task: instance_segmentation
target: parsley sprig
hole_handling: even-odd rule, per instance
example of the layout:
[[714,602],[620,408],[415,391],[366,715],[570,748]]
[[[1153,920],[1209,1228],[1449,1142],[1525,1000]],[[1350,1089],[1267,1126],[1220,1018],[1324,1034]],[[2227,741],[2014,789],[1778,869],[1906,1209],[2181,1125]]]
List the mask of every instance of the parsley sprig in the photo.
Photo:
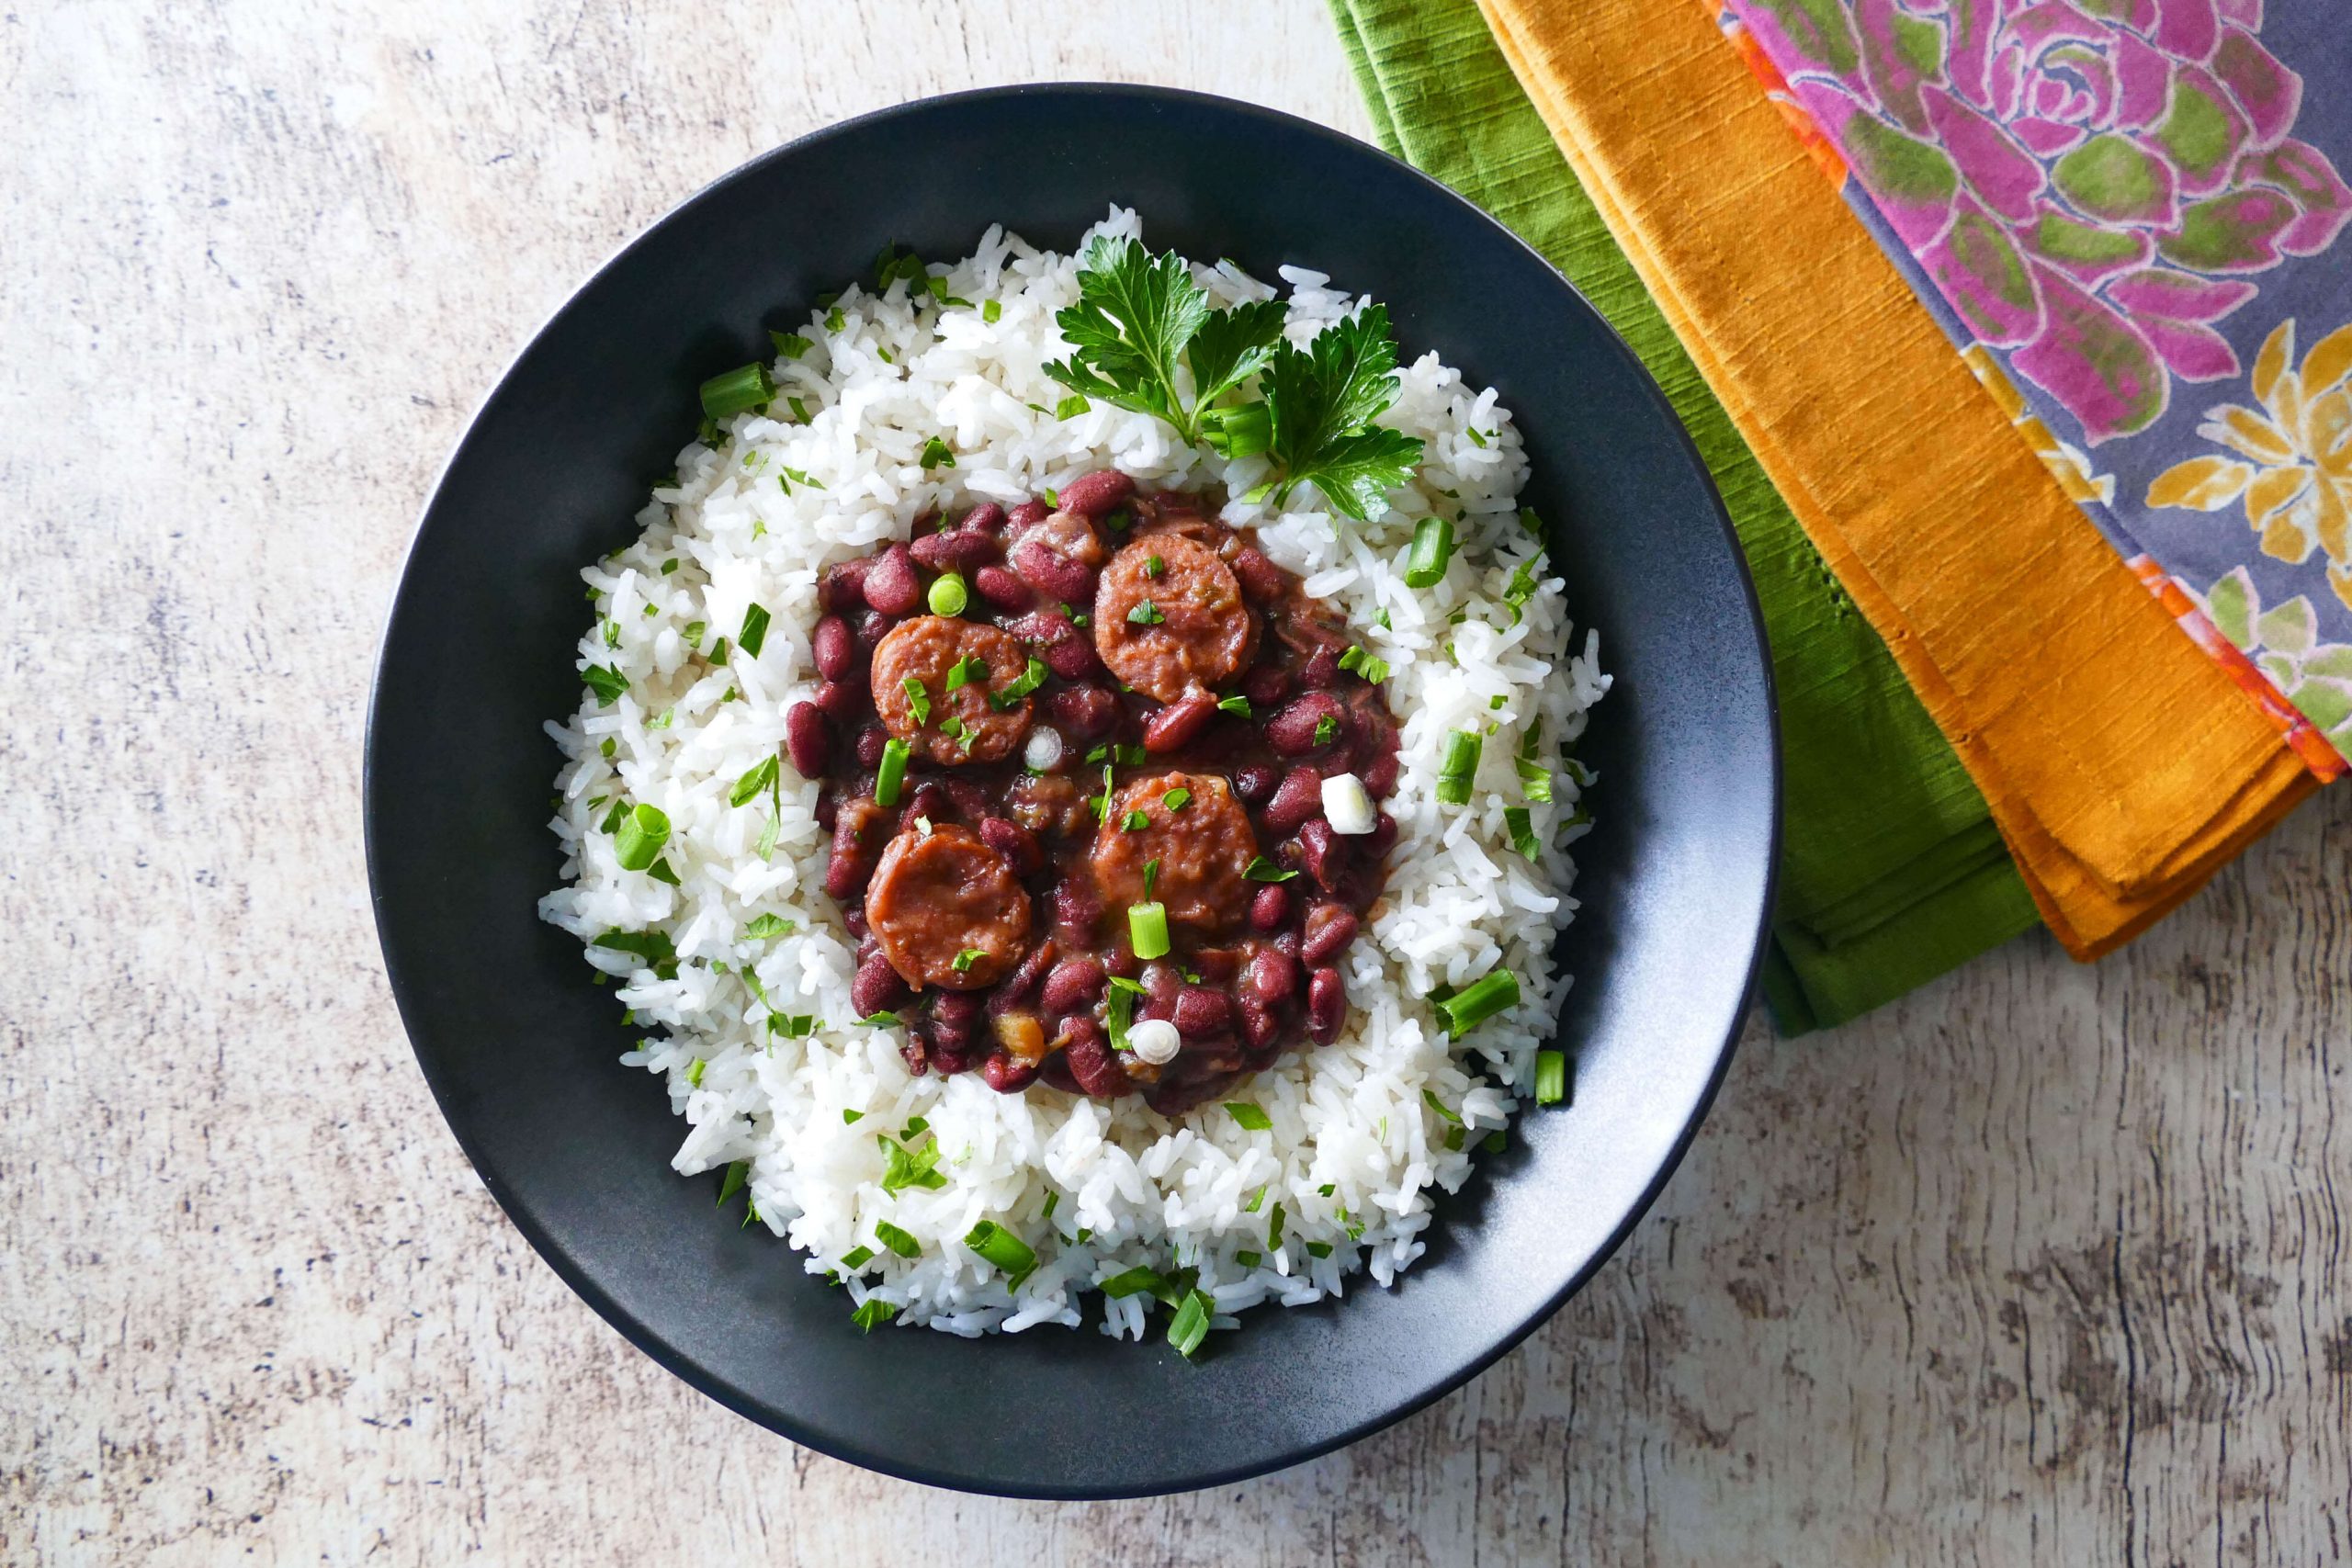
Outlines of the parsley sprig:
[[[1047,374],[1082,396],[1162,418],[1188,443],[1208,445],[1228,457],[1266,453],[1275,470],[1266,488],[1278,505],[1298,484],[1312,483],[1343,513],[1362,521],[1381,506],[1386,489],[1408,480],[1423,450],[1419,440],[1373,423],[1396,398],[1396,355],[1385,308],[1374,305],[1325,330],[1303,351],[1283,339],[1284,308],[1272,299],[1213,310],[1183,258],[1171,250],[1154,259],[1135,239],[1100,237],[1088,249],[1079,276],[1080,300],[1056,318],[1073,351],[1068,360],[1045,366]],[[1194,392],[1188,402],[1177,383],[1179,364],[1188,370]],[[1249,401],[1246,387],[1255,378],[1261,399]],[[1220,406],[1217,400],[1238,392],[1245,400]]]

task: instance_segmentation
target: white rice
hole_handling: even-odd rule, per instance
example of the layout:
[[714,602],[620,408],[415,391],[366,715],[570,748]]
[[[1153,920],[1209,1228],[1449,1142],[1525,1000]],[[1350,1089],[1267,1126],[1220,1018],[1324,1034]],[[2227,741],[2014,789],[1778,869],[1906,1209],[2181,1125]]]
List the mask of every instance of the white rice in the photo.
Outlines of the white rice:
[[[1272,1129],[1249,1131],[1220,1104],[1165,1119],[1134,1097],[1106,1104],[1046,1089],[1000,1096],[977,1075],[910,1077],[891,1031],[850,1022],[854,945],[821,886],[831,840],[815,820],[818,788],[786,766],[775,854],[758,854],[767,803],[729,807],[734,781],[779,750],[785,708],[814,686],[808,640],[820,569],[901,538],[925,510],[1019,501],[1110,464],[1150,488],[1250,491],[1266,465],[1176,447],[1164,423],[1102,405],[1066,421],[1047,413],[1066,393],[1039,368],[1068,352],[1053,317],[1077,298],[1076,263],[991,226],[972,256],[943,270],[951,306],[853,288],[800,331],[815,346],[775,370],[808,418],[737,416],[715,449],[694,444],[639,517],[643,536],[582,572],[599,607],[579,657],[627,675],[627,693],[548,727],[568,759],[558,778],[566,886],[541,901],[543,917],[586,941],[615,928],[668,931],[681,961],[671,980],[609,947],[586,950],[648,1037],[620,1060],[659,1076],[690,1128],[672,1164],[684,1176],[746,1161],[756,1215],[819,1272],[847,1276],[845,1310],[877,1297],[907,1322],[966,1335],[1079,1322],[1080,1292],[1136,1265],[1193,1268],[1223,1315],[1270,1299],[1292,1306],[1339,1294],[1359,1268],[1385,1285],[1422,1254],[1434,1191],[1459,1188],[1479,1145],[1532,1091],[1535,1059],[1569,979],[1552,971],[1552,942],[1576,909],[1566,844],[1585,831],[1576,766],[1552,765],[1552,802],[1529,805],[1542,857],[1532,864],[1512,847],[1503,812],[1526,802],[1515,761],[1532,728],[1555,760],[1607,687],[1589,630],[1573,655],[1561,581],[1549,576],[1514,618],[1504,587],[1538,548],[1516,514],[1527,467],[1510,413],[1429,353],[1408,365],[1385,423],[1425,440],[1424,467],[1378,522],[1351,524],[1300,486],[1279,514],[1238,500],[1223,514],[1345,614],[1363,644],[1392,666],[1386,698],[1404,728],[1388,891],[1343,959],[1351,1014],[1338,1043],[1294,1050],[1230,1094],[1263,1108]],[[674,824],[665,858],[680,885],[621,870],[601,821],[615,799],[658,806]],[[1500,966],[1520,976],[1522,1002],[1450,1045],[1425,995]],[[886,1192],[878,1135],[919,1116],[936,1133],[945,1186]],[[1459,511],[1455,553],[1441,584],[1409,590],[1399,567],[1417,521]],[[1283,267],[1294,342],[1361,306],[1316,272]],[[754,602],[774,615],[762,651],[716,671],[689,660],[688,625],[733,638]],[[1446,733],[1487,731],[1471,805],[1438,804],[1435,768]],[[1040,1261],[1016,1292],[962,1240],[984,1218],[1024,1237]],[[1278,293],[1224,263],[1193,274],[1219,305]],[[777,1010],[819,1021],[807,1039],[779,1037],[738,970],[747,964]],[[1106,1333],[1141,1336],[1151,1296],[1103,1301]],[[876,1238],[880,1221],[915,1238],[921,1255],[902,1259]],[[956,467],[924,470],[918,457],[933,435],[953,446]],[[756,941],[745,927],[769,913],[794,923],[789,935]],[[1114,207],[1094,233],[1140,234],[1136,214]]]

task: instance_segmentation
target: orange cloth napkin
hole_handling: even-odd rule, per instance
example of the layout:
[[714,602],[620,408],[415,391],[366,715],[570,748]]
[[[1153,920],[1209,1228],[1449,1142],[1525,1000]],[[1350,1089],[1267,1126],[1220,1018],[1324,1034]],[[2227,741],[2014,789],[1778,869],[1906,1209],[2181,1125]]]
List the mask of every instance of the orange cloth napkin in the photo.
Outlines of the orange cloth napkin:
[[2030,450],[1772,106],[1733,48],[1697,6],[1645,0],[1479,0],[1512,68],[1683,343],[1817,547],[1873,625],[1981,788],[2046,920],[2073,955],[2087,960],[2128,941],[2182,899],[2316,786],[2278,731],[2182,632]]

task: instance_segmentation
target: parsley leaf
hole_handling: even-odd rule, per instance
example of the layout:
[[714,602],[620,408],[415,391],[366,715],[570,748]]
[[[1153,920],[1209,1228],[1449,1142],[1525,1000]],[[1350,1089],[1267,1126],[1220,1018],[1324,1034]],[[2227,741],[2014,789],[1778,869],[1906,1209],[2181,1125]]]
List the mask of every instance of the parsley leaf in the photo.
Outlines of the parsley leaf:
[[1272,451],[1283,475],[1273,494],[1278,503],[1299,483],[1313,483],[1345,514],[1362,521],[1381,502],[1387,488],[1405,482],[1420,455],[1421,442],[1397,432],[1373,427],[1372,422],[1396,400],[1395,350],[1385,306],[1373,305],[1320,333],[1306,351],[1281,344],[1269,360],[1263,384],[1273,422]]
[[1192,279],[1189,265],[1172,250],[1154,260],[1136,239],[1099,237],[1088,249],[1080,275],[1080,303],[1057,312],[1057,324],[1074,350],[1067,362],[1046,365],[1046,373],[1080,395],[1162,418],[1190,440],[1193,427],[1173,382],[1179,357],[1210,316],[1206,295]]

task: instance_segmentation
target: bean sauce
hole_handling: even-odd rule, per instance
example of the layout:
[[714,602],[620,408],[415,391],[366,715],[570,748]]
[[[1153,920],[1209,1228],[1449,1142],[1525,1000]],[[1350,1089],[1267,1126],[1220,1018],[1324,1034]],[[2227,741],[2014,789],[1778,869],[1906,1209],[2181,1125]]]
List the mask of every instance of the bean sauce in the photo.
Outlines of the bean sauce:
[[[1127,475],[1102,469],[1065,485],[1056,503],[980,504],[952,524],[926,518],[913,538],[827,570],[813,645],[823,687],[789,716],[788,760],[824,784],[820,809],[836,835],[825,885],[860,940],[854,1005],[899,1013],[913,1071],[978,1071],[994,1089],[1022,1093],[1034,1082],[1107,1099],[1135,1092],[1170,1114],[1204,1102],[1291,1048],[1330,1043],[1345,1021],[1344,956],[1385,885],[1391,821],[1371,836],[1339,836],[1322,816],[1321,779],[1352,772],[1378,799],[1394,784],[1398,728],[1379,690],[1339,666],[1349,628],[1255,545],[1183,494],[1137,495]],[[1119,1020],[1170,1021],[1182,1039],[1175,1059],[1154,1066],[1124,1051]],[[933,581],[953,570],[973,590],[957,617],[922,614]],[[1157,905],[1169,950],[1138,956],[1128,910]]]

